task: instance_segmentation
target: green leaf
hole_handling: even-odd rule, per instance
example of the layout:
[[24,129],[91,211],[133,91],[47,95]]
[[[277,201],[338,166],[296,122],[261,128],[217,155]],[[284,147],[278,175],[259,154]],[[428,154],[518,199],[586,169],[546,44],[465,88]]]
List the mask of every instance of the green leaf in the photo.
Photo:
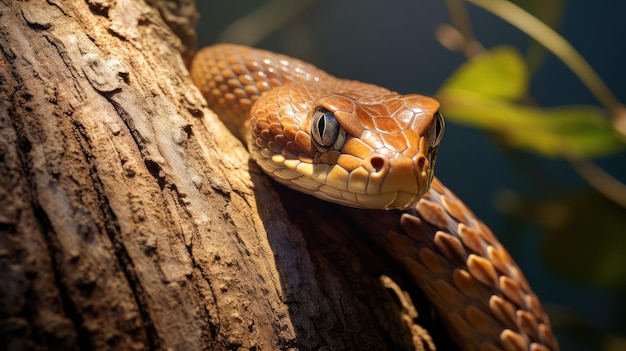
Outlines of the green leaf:
[[533,152],[550,157],[594,157],[608,155],[624,149],[625,145],[610,123],[605,111],[599,108],[590,106],[564,106],[553,108],[545,108],[523,105],[517,102],[527,96],[528,82],[528,75],[526,67],[520,54],[513,48],[504,46],[495,48],[470,60],[459,68],[444,84],[437,96],[442,105],[441,110],[449,120],[494,132],[509,146]]
[[436,96],[442,104],[442,111],[447,119],[463,124],[491,131],[497,133],[505,143],[512,147],[534,152],[549,157],[592,157],[608,155],[624,149],[624,145],[608,121],[604,110],[591,106],[564,106],[546,109],[524,106],[503,100],[499,100],[479,95],[472,92],[454,91],[445,91]]
[[477,94],[490,97],[513,100],[519,99],[526,95],[528,87],[528,73],[523,59],[517,50],[511,47],[505,46],[500,46],[473,58],[459,68],[444,84],[441,90],[443,92],[466,91],[471,91]]

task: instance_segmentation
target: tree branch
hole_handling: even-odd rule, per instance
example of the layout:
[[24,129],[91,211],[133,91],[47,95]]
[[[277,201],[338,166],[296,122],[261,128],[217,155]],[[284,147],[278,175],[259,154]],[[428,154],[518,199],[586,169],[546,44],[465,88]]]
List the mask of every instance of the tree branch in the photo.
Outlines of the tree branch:
[[192,86],[185,64],[193,52],[195,11],[187,2],[102,1],[4,1],[0,1],[0,89],[0,241],[1,342],[11,348],[167,349],[190,350],[320,348],[353,349],[414,348],[414,314],[406,314],[406,296],[399,297],[383,274],[401,283],[403,279],[392,273],[397,270],[368,238],[362,226],[346,220],[334,206],[282,189],[280,198],[266,176],[261,173],[242,146],[207,109],[197,89]]

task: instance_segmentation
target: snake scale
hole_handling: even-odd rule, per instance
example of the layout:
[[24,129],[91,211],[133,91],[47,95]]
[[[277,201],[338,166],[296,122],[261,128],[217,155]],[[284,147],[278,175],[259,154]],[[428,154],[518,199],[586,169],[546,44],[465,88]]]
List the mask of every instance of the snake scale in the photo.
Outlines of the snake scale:
[[403,233],[391,230],[384,233],[387,252],[402,265],[429,299],[455,341],[462,350],[559,350],[548,317],[518,266],[490,230],[449,190],[433,174],[438,146],[444,127],[437,100],[417,94],[400,95],[381,87],[356,81],[339,79],[305,62],[272,52],[229,44],[220,44],[205,48],[196,55],[191,66],[191,77],[204,95],[210,108],[217,113],[231,131],[247,143],[251,155],[263,170],[280,183],[322,199],[353,207],[371,209],[401,209],[405,211],[400,220]]

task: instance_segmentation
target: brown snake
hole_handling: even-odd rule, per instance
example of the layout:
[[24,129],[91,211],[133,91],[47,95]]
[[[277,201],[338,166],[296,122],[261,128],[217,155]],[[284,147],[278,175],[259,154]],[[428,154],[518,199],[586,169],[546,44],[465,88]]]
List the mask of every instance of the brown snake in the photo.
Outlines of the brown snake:
[[385,249],[403,265],[433,304],[456,342],[464,350],[559,350],[549,320],[518,266],[488,228],[455,196],[433,176],[438,144],[443,132],[443,120],[438,111],[439,103],[434,99],[417,94],[401,95],[373,85],[335,78],[307,63],[282,55],[241,46],[223,44],[205,48],[197,54],[191,66],[191,76],[207,100],[209,106],[241,140],[247,140],[250,153],[263,170],[279,182],[292,188],[326,200],[354,207],[374,209],[408,209],[400,221],[405,233],[387,231]]

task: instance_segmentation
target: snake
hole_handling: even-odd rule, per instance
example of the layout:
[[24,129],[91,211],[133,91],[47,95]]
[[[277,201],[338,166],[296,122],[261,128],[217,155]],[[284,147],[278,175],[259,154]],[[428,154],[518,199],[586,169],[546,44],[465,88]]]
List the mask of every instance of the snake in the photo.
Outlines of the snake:
[[401,264],[428,298],[454,341],[462,350],[505,350],[554,351],[559,349],[549,318],[517,264],[488,227],[434,175],[434,169],[445,126],[437,99],[418,94],[400,94],[379,86],[358,81],[337,78],[306,62],[277,53],[233,44],[217,44],[201,49],[190,64],[190,76],[206,100],[208,107],[215,112],[233,134],[246,143],[251,156],[265,173],[285,186],[324,200],[351,207],[370,210],[404,211],[400,220],[404,233],[393,230],[385,232],[385,248],[393,258]]

